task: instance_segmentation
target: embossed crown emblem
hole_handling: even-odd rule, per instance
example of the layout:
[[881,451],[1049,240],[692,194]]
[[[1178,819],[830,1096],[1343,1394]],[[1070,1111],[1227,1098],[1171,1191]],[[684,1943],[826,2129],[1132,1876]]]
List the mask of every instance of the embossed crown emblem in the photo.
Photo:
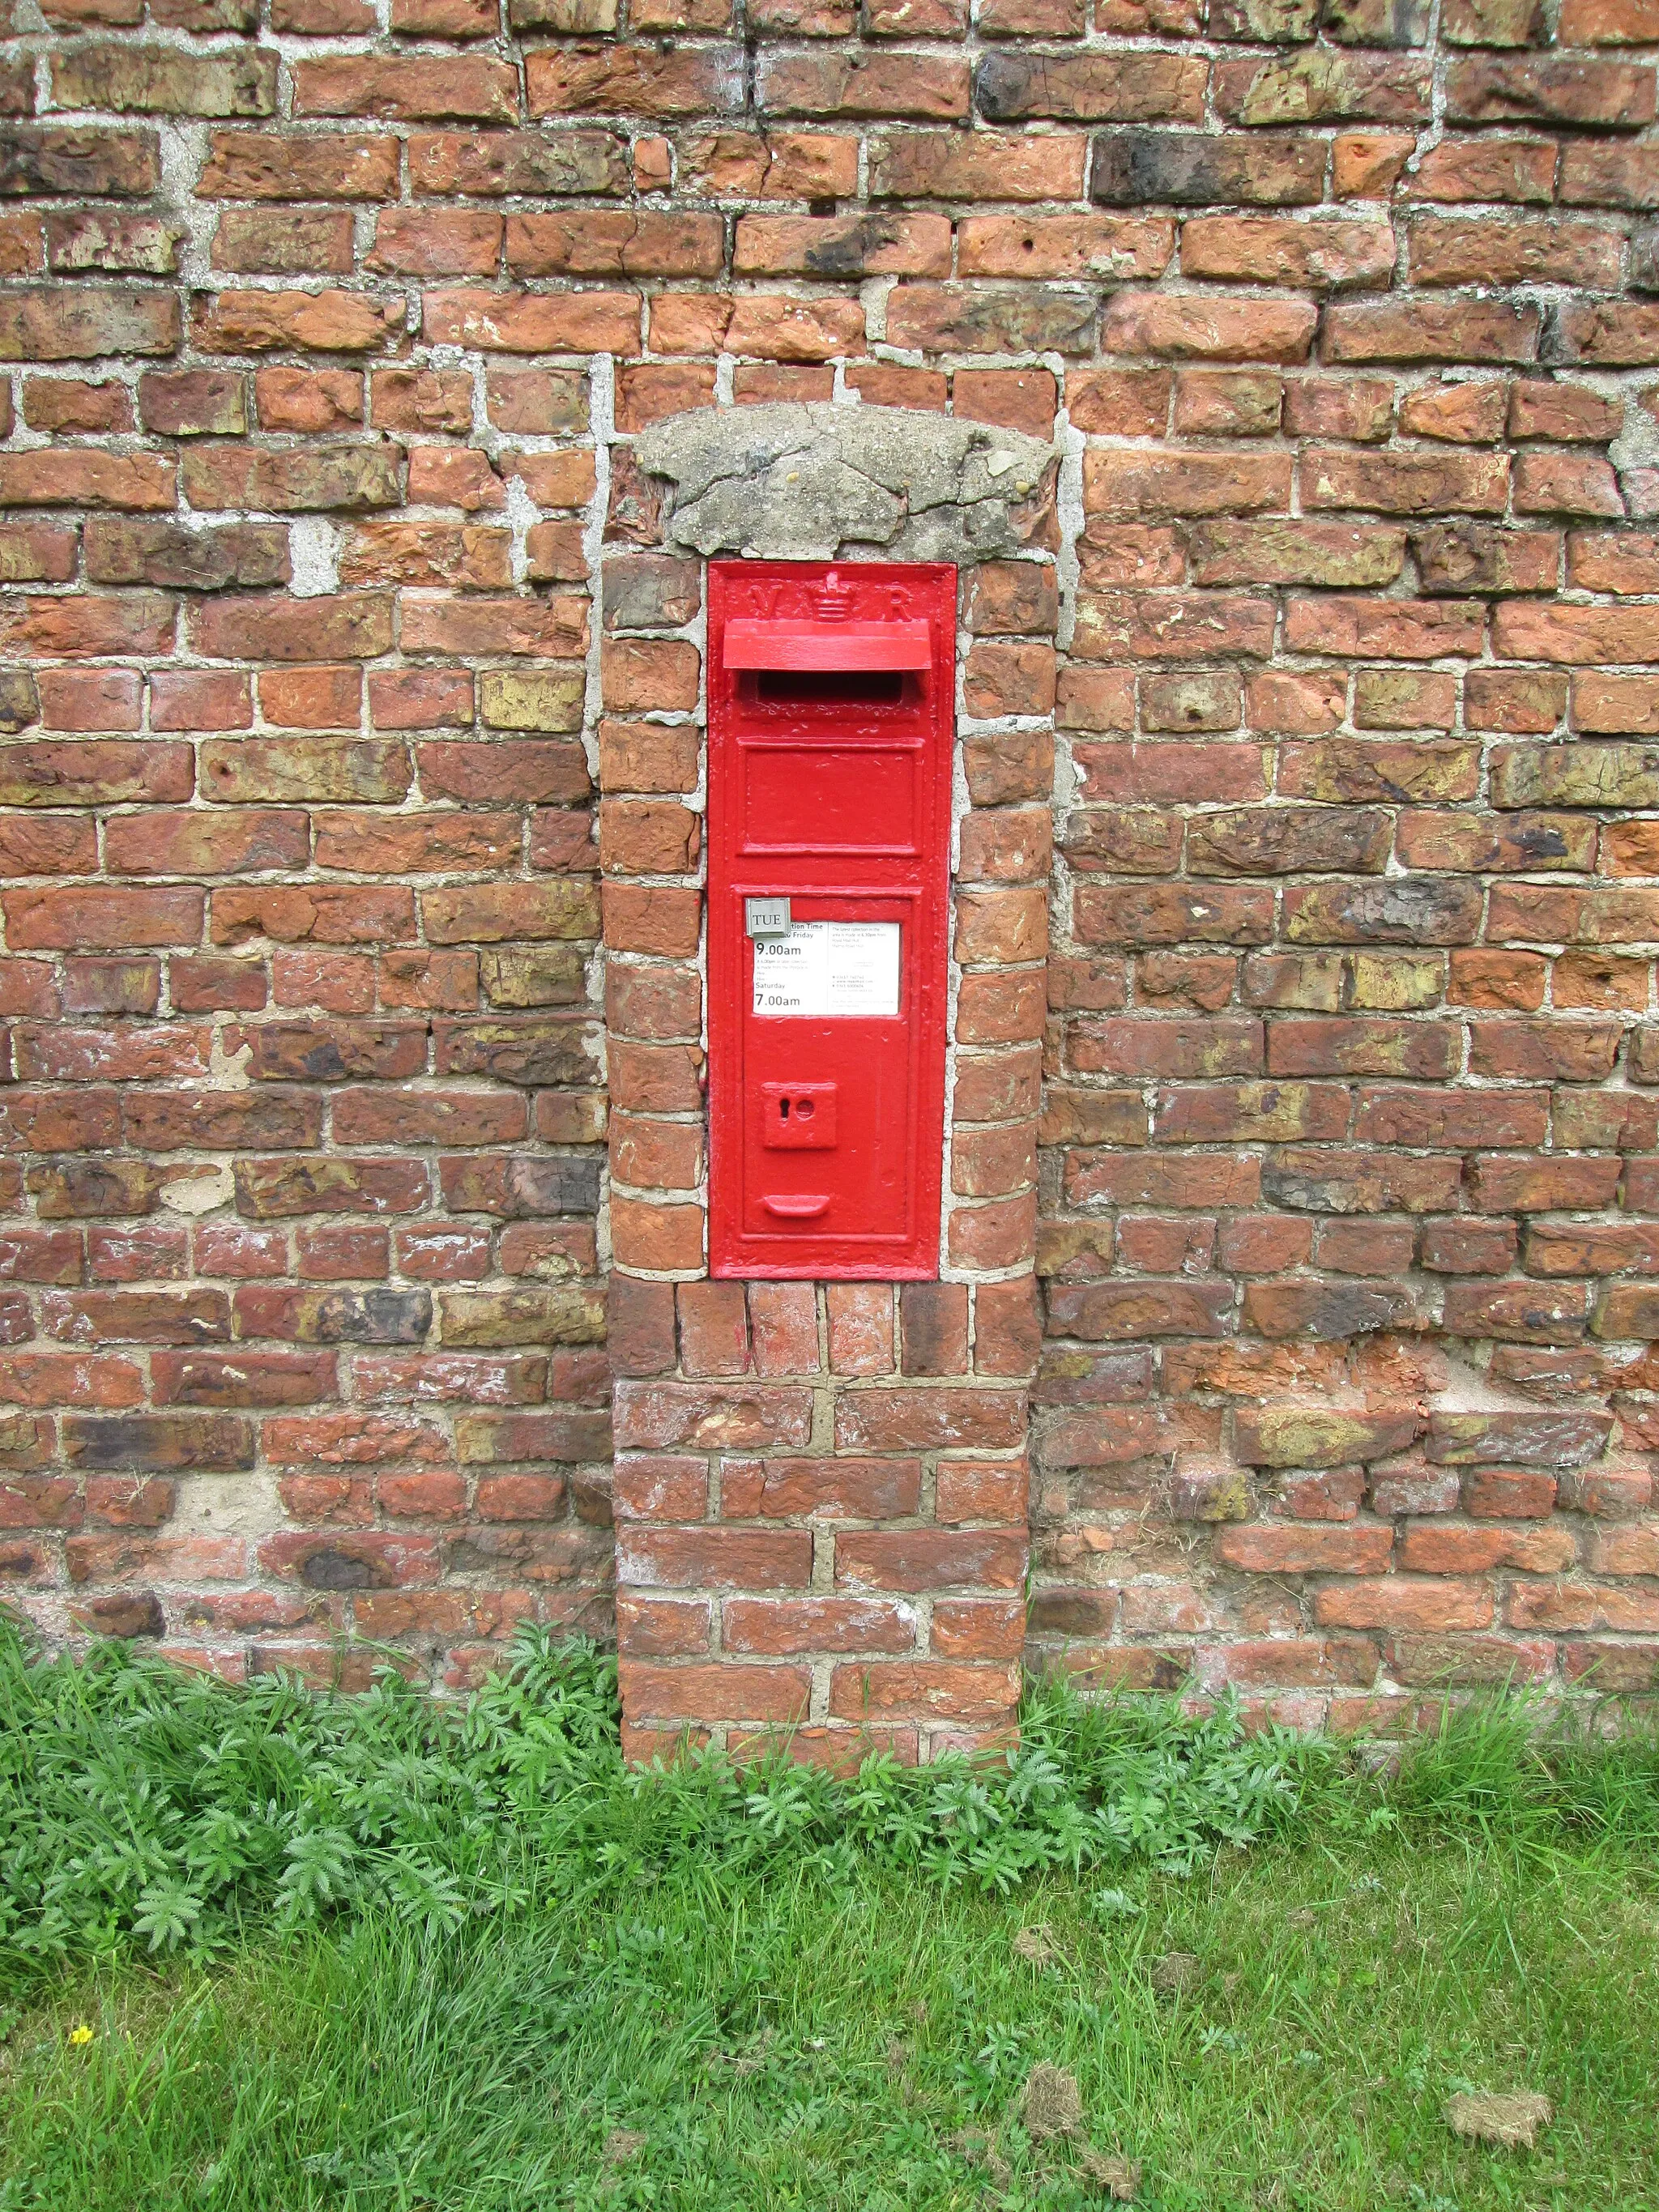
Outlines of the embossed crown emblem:
[[811,594],[813,611],[819,617],[829,620],[843,620],[851,614],[854,605],[854,594],[850,586],[842,581],[836,571],[831,570]]

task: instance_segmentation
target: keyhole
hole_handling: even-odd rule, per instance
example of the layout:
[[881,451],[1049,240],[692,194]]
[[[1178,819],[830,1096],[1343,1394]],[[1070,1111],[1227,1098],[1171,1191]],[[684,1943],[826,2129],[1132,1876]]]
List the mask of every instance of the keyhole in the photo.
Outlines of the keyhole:
[[787,1097],[780,1100],[780,1110],[781,1119],[786,1121],[788,1118],[790,1103]]

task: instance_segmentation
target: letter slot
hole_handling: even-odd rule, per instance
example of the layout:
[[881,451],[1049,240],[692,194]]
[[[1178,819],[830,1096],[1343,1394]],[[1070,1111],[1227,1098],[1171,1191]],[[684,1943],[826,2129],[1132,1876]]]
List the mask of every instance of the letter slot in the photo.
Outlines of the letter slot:
[[950,566],[722,562],[710,566],[708,661],[710,1250],[715,1276],[912,1279],[934,1277],[939,1267],[957,572]]

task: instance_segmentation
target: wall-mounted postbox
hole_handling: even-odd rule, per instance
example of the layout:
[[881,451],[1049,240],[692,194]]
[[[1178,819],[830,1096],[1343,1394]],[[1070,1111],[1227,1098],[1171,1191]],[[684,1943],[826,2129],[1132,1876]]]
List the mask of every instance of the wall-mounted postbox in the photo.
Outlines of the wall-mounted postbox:
[[939,1272],[955,651],[955,568],[726,561],[710,565],[708,648],[710,1265],[715,1276],[926,1279]]

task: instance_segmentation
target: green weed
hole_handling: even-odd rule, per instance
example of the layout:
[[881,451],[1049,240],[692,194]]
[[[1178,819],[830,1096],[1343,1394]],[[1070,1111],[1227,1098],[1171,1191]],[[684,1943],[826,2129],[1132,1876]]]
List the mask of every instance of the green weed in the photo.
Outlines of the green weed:
[[714,1754],[643,1771],[622,1761],[613,1662],[590,1644],[557,1644],[533,1628],[522,1634],[510,1667],[457,1706],[424,1698],[389,1670],[366,1696],[320,1692],[276,1676],[239,1689],[109,1644],[80,1661],[34,1656],[9,1629],[0,1632],[0,1975],[15,1984],[52,1962],[128,1953],[204,1959],[266,1926],[285,1934],[369,1913],[429,1938],[454,1936],[474,1921],[534,1915],[550,1898],[623,1892],[641,1878],[688,1869],[731,1884],[784,1864],[844,1882],[859,1869],[915,1873],[929,1883],[1007,1894],[1047,1873],[1082,1876],[1137,1863],[1190,1875],[1223,1850],[1322,1827],[1335,1836],[1380,1836],[1400,1824],[1531,1838],[1659,1840],[1659,1744],[1633,1734],[1611,1746],[1540,1732],[1536,1711],[1517,1704],[1454,1717],[1384,1778],[1334,1743],[1274,1729],[1249,1734],[1237,1710],[1133,1698],[1085,1706],[1057,1680],[1029,1696],[1018,1749],[994,1762],[947,1759],[918,1771],[873,1756],[846,1779],[778,1759],[741,1771]]
[[787,1859],[844,1878],[859,1861],[1006,1893],[1046,1869],[1083,1869],[1136,1858],[1188,1872],[1222,1843],[1249,1844],[1291,1819],[1332,1758],[1327,1747],[1279,1731],[1249,1738],[1231,1710],[1186,1715],[1171,1705],[1127,1704],[1087,1714],[1057,1686],[1033,1697],[1019,1752],[986,1765],[951,1759],[920,1771],[872,1756],[849,1781],[779,1759],[740,1771],[715,1755],[642,1772],[622,1762],[613,1662],[592,1647],[526,1632],[509,1668],[458,1708],[433,1703],[388,1671],[368,1695],[344,1698],[272,1677],[240,1690],[107,1644],[81,1662],[33,1659],[13,1634],[0,1641],[0,1972],[139,1944],[151,1954],[205,1956],[266,1922],[286,1932],[370,1909],[428,1935],[453,1934],[475,1916],[532,1911],[549,1892],[693,1863],[734,1878]]

